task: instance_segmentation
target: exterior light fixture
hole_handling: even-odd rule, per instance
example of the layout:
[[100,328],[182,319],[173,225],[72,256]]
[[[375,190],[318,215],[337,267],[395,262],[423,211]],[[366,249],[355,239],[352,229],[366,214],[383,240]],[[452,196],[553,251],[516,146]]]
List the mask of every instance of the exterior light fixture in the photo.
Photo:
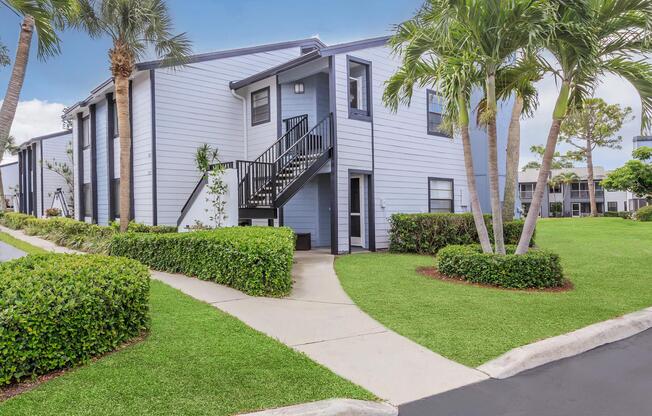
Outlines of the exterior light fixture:
[[294,84],[294,90],[295,94],[303,94],[305,91],[305,86],[303,82],[299,81]]

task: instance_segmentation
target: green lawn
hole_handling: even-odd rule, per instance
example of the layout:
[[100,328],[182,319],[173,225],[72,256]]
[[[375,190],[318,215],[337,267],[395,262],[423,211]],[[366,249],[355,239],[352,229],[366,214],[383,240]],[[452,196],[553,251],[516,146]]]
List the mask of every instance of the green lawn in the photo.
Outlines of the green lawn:
[[305,356],[250,328],[238,320],[157,281],[152,281],[151,296],[152,327],[150,335],[143,341],[43,384],[36,389],[0,403],[0,415],[27,415],[226,415],[336,397],[375,399],[371,394],[315,363]]
[[47,251],[43,249],[33,246],[27,243],[17,239],[6,233],[0,231],[0,241],[8,244],[13,246],[18,249],[28,254],[36,254],[47,253]]
[[390,254],[356,254],[336,259],[336,271],[346,291],[361,308],[386,326],[436,352],[470,366],[477,366],[515,347],[567,332],[652,305],[652,224],[612,218],[540,220],[537,231],[537,244],[560,254],[565,274],[575,285],[574,291],[563,293],[537,293],[506,291],[469,286],[433,280],[415,273],[417,266],[430,266],[434,264],[433,258],[425,256]]

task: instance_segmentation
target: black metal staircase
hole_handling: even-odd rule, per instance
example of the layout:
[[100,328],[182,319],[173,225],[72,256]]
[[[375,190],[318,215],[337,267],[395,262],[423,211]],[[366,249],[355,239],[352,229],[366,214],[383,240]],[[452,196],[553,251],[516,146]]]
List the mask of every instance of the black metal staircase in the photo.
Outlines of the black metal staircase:
[[314,127],[308,131],[308,116],[301,116],[286,120],[287,132],[254,161],[236,161],[238,180],[238,199],[240,218],[275,218],[276,210],[284,205],[306,182],[311,179],[331,157],[333,141],[333,116],[329,114]]

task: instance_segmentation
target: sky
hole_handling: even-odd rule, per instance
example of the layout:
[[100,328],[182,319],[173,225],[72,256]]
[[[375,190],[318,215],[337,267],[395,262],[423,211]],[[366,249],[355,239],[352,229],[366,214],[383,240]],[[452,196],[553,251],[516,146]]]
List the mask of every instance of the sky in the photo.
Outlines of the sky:
[[[185,32],[193,42],[193,52],[199,53],[316,36],[326,43],[330,44],[390,34],[393,26],[412,16],[423,0],[323,0],[307,2],[303,0],[167,0],[177,32]],[[44,62],[37,59],[34,44],[17,114],[12,129],[12,134],[20,142],[61,129],[61,114],[64,108],[88,96],[89,91],[109,77],[107,50],[111,47],[107,39],[91,39],[83,32],[67,31],[61,34],[63,53]],[[624,137],[622,150],[598,150],[594,156],[596,164],[609,168],[618,167],[631,157],[632,137],[639,134],[640,105],[638,97],[632,87],[616,78],[607,78],[595,94],[610,102],[632,107],[637,118],[625,125],[620,134]],[[521,164],[533,159],[529,151],[531,145],[545,143],[557,91],[554,80],[548,78],[539,82],[540,106],[535,116],[522,123]],[[20,19],[0,3],[0,41],[7,46],[12,57],[18,40]],[[0,100],[4,95],[10,72],[10,67],[0,68]]]

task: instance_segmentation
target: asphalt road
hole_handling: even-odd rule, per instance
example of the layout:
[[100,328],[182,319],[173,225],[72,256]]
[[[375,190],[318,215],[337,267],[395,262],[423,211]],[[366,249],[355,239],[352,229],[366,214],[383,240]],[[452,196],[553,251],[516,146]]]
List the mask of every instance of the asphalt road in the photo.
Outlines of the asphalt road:
[[601,347],[583,354],[530,370],[505,380],[490,380],[403,405],[399,408],[401,416],[583,416],[652,416],[652,329],[628,339]]

